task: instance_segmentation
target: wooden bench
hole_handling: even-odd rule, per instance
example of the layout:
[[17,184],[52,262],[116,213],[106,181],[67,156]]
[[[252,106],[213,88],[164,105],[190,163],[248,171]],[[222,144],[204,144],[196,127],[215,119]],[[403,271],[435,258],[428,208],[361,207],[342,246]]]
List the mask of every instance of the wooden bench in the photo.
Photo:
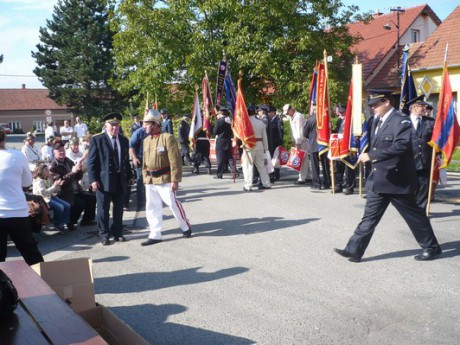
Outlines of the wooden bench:
[[0,262],[0,269],[4,271],[13,282],[18,292],[20,302],[13,316],[4,320],[0,324],[0,337],[2,345],[25,344],[83,344],[92,345],[107,344],[107,342],[64,302],[43,280],[40,276],[23,261]]

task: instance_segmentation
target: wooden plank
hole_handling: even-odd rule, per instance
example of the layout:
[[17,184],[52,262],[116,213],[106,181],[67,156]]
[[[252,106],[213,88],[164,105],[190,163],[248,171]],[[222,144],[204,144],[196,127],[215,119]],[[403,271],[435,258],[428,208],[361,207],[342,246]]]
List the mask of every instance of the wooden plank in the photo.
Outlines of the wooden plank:
[[22,304],[53,344],[107,344],[98,334],[63,301],[54,292],[41,278],[38,274],[34,271],[23,261],[11,261],[0,263],[0,267],[10,278],[13,282],[18,292]]
[[4,319],[0,323],[0,334],[1,344],[6,345],[50,345],[34,322],[23,308],[20,303],[12,316]]

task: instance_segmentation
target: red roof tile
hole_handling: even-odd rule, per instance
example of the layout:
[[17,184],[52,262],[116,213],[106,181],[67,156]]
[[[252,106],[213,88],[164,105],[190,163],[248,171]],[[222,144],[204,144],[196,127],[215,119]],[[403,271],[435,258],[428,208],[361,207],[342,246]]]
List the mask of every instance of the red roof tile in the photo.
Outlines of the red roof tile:
[[[363,64],[363,78],[365,83],[373,79],[376,69],[389,54],[394,54],[393,48],[397,43],[396,27],[392,24],[392,29],[388,31],[383,29],[384,25],[392,22],[397,23],[397,12],[393,12],[383,15],[376,15],[369,23],[359,22],[353,23],[349,25],[349,31],[351,35],[360,37],[363,39],[351,48],[352,51],[358,52],[359,61]],[[402,37],[406,31],[416,19],[420,15],[424,12],[431,16],[438,25],[441,21],[427,4],[422,5],[406,9],[404,13],[400,13],[400,37]],[[376,83],[381,84],[383,81],[375,81]],[[393,72],[395,79],[396,77],[396,71]],[[393,61],[394,66],[396,66],[396,61]]]
[[412,70],[420,69],[441,68],[443,67],[446,45],[448,43],[448,65],[460,65],[460,6],[457,6],[454,10],[445,20],[415,52],[411,59]]
[[19,110],[44,110],[48,109],[53,110],[69,109],[65,106],[60,106],[53,100],[48,97],[49,93],[48,89],[0,89],[0,111]]

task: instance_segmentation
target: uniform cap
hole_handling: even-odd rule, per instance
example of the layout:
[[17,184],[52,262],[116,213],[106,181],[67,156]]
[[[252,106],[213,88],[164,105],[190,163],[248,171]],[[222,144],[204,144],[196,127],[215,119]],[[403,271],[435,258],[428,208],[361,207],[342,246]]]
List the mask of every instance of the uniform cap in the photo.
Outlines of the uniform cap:
[[389,90],[382,90],[370,89],[372,90],[368,90],[369,94],[368,101],[368,105],[371,106],[379,102],[384,99],[391,99],[391,97],[393,93],[393,91]]
[[413,105],[418,105],[425,106],[429,105],[423,100],[425,96],[421,95],[417,97],[411,100],[410,100],[406,103],[407,107],[411,107]]
[[119,113],[113,112],[115,113],[111,113],[104,116],[102,120],[106,123],[111,123],[116,124],[122,121],[122,115]]

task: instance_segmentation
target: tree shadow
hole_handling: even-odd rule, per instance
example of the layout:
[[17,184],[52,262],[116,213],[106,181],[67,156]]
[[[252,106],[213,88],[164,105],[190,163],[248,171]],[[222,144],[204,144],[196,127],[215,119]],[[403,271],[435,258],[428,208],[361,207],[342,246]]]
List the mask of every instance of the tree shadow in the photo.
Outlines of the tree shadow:
[[194,327],[168,322],[166,322],[169,316],[185,312],[187,308],[181,305],[175,304],[165,304],[161,305],[147,304],[142,305],[121,307],[113,307],[109,308],[129,325],[150,344],[223,344],[244,345],[255,344],[255,342],[248,339],[231,335]]
[[159,290],[165,288],[186,285],[198,284],[219,279],[227,278],[235,275],[244,273],[250,270],[244,267],[235,267],[223,269],[213,272],[198,272],[202,267],[195,267],[186,269],[168,272],[150,272],[126,274],[121,276],[104,277],[95,279],[95,289],[97,294],[101,294],[108,293],[112,294],[121,293],[131,293],[144,291]]

